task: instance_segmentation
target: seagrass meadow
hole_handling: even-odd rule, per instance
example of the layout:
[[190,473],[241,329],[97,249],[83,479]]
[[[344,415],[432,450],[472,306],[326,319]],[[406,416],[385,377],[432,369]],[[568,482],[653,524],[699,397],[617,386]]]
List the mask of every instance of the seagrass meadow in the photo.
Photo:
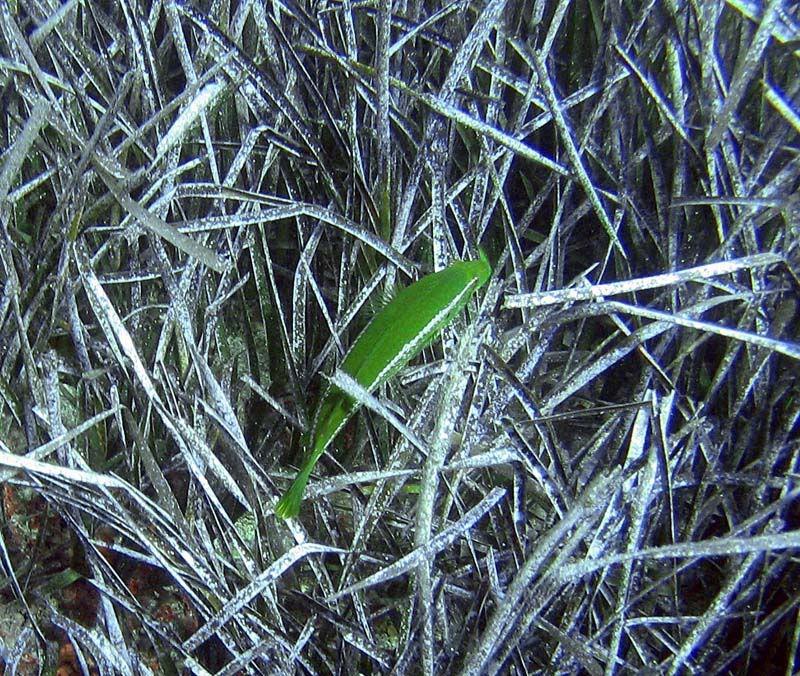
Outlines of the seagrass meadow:
[[789,0],[372,0],[155,0],[0,0],[0,674],[118,674],[793,674],[800,670],[800,387],[800,278],[800,9]]

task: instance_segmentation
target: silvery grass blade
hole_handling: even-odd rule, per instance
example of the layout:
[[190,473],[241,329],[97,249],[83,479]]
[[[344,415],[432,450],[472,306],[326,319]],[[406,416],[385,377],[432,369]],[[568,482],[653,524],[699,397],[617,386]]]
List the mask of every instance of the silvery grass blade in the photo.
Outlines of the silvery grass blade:
[[156,162],[174,146],[180,143],[194,125],[209,107],[213,106],[216,101],[225,93],[225,84],[218,81],[211,81],[198,90],[194,97],[190,100],[161,139],[156,149]]
[[[642,471],[628,478],[623,484],[622,490],[634,496],[630,516],[631,524],[625,536],[627,551],[637,551],[651,529],[649,522],[653,511],[648,509],[654,496],[654,487],[658,473],[658,465],[654,446],[646,447],[649,423],[647,411],[641,410],[637,414],[631,432],[631,437],[626,462],[630,465],[637,463],[646,456],[646,460]],[[621,578],[618,585],[615,609],[616,620],[609,647],[609,655],[614,657],[618,655],[623,637],[625,620],[629,609],[628,605],[632,586],[633,565],[629,562],[622,566]],[[654,396],[650,391],[649,396]]]
[[377,397],[373,395],[345,371],[338,369],[331,378],[330,382],[352,399],[360,406],[364,406],[375,413],[388,422],[424,457],[428,457],[430,450],[427,443],[423,440],[411,429],[388,407]]
[[160,266],[163,279],[170,298],[170,306],[196,369],[213,406],[204,405],[211,409],[212,417],[240,447],[246,448],[246,443],[238,421],[229,401],[217,379],[212,372],[204,355],[198,350],[188,304],[184,293],[178,284],[169,268],[169,262],[164,252],[155,244],[157,262]]
[[246,375],[241,378],[248,386],[283,417],[291,422],[298,430],[305,431],[303,423],[298,419],[286,408],[277,400],[273,397],[248,375]]
[[658,85],[642,71],[628,53],[617,44],[615,48],[617,52],[625,63],[640,81],[645,91],[652,99],[662,114],[668,121],[689,147],[693,147],[692,142],[682,123],[677,119],[676,115],[672,110],[669,103],[665,101],[664,96],[660,93]]
[[761,57],[779,21],[779,11],[783,5],[783,0],[770,0],[765,3],[759,25],[743,57],[738,60],[722,108],[718,111],[713,125],[708,132],[706,146],[709,151],[713,151],[717,146],[726,130],[733,114],[736,109],[761,62]]
[[412,89],[400,81],[392,79],[392,85],[401,92],[422,102],[433,111],[448,119],[483,135],[495,141],[513,153],[547,168],[561,175],[569,176],[571,172],[567,167],[555,161],[503,130],[473,117],[458,107],[442,99],[429,94]]
[[[0,451],[0,464],[9,469],[25,471],[44,484],[64,482],[68,489],[67,498],[78,504],[77,499],[83,499],[83,491],[99,491],[101,498],[100,502],[95,495],[91,501],[100,507],[106,518],[112,520],[136,541],[147,546],[152,556],[140,554],[132,550],[127,550],[127,555],[155,564],[164,563],[162,546],[166,545],[168,551],[172,552],[179,543],[183,542],[188,546],[192,545],[191,541],[187,541],[171,528],[168,515],[151,502],[136,489],[118,478],[94,472],[63,467]],[[129,497],[137,510],[159,527],[155,540],[141,527],[136,518],[132,518],[111,495],[110,490],[117,490]],[[173,569],[173,563],[167,566]],[[163,541],[158,541],[163,534]]]
[[11,145],[0,157],[0,202],[4,202],[25,158],[46,122],[49,105],[44,99],[38,99],[35,104],[22,130]]
[[[437,96],[431,98],[448,107],[455,103],[456,90],[476,58],[478,49],[482,47],[496,23],[505,4],[505,0],[489,0],[457,50],[453,55],[447,74]],[[400,203],[396,217],[392,243],[398,245],[405,240],[409,224],[409,211],[419,186],[423,166],[430,158],[432,144],[442,133],[442,124],[440,120],[435,120],[428,127],[410,172],[409,180]]]
[[[291,594],[300,602],[306,604],[314,610],[314,614],[329,624],[342,634],[344,642],[353,646],[360,652],[368,656],[382,666],[388,666],[387,661],[389,657],[388,653],[377,645],[375,639],[356,624],[350,621],[324,604],[302,592],[296,591]],[[358,605],[356,611],[363,626],[366,619]],[[306,627],[297,643],[306,638]]]
[[619,470],[607,476],[598,476],[590,487],[589,485],[581,496],[557,525],[540,540],[521,568],[517,573],[508,589],[503,603],[495,609],[485,629],[465,660],[464,674],[481,674],[491,657],[501,646],[504,636],[511,624],[511,618],[519,609],[519,603],[527,589],[545,570],[545,562],[557,553],[557,548],[562,541],[578,523],[589,521],[597,516],[600,508],[619,481]]
[[[113,646],[103,632],[96,629],[89,629],[74,621],[59,612],[51,606],[48,620],[56,627],[63,632],[80,646],[84,646],[93,661],[101,670],[124,672],[130,669],[130,664],[118,646]],[[88,662],[81,652],[80,657],[84,668],[88,669]]]
[[286,93],[284,84],[275,80],[264,71],[257,68],[246,54],[236,45],[207,17],[189,5],[181,3],[177,5],[181,13],[185,15],[208,36],[224,52],[232,55],[232,61],[243,76],[247,78],[253,89],[273,115],[277,114],[284,115],[296,132],[298,140],[307,146],[323,173],[331,195],[335,194],[334,185],[330,170],[325,159],[326,155],[317,141],[317,137],[306,123],[304,116]]
[[[609,566],[640,559],[657,560],[679,558],[697,559],[707,557],[738,556],[771,552],[779,552],[800,547],[800,534],[796,531],[763,534],[743,537],[725,537],[681,543],[653,548],[642,548],[633,552],[607,555],[567,565],[552,574],[557,582],[564,582],[578,579]],[[800,491],[794,491],[791,495],[794,500],[800,495]]]
[[[97,414],[91,418],[84,421],[71,430],[63,430],[59,435],[55,436],[49,441],[29,451],[25,457],[36,460],[42,460],[55,451],[59,447],[66,444],[79,437],[93,427],[111,416],[116,414],[117,409],[110,409]],[[9,479],[11,475],[0,473],[0,480],[5,481]],[[11,452],[4,447],[1,441],[0,446],[7,454]]]
[[495,488],[476,505],[466,512],[460,520],[430,539],[426,545],[417,548],[396,562],[374,574],[356,583],[336,592],[328,601],[378,585],[411,571],[416,568],[424,561],[432,559],[436,554],[444,550],[459,538],[466,536],[467,532],[501,500],[505,494],[504,490]]
[[312,554],[345,553],[341,550],[313,543],[307,543],[300,545],[296,545],[265,570],[249,585],[228,601],[223,611],[216,615],[210,620],[183,645],[190,652],[210,637],[225,623],[261,594],[298,560]]
[[309,484],[306,490],[306,498],[311,499],[337,493],[350,486],[364,484],[368,485],[381,483],[400,478],[407,479],[418,473],[414,470],[398,470],[356,471],[349,471],[345,474],[323,479],[316,480]]
[[501,466],[509,465],[515,462],[519,462],[519,454],[509,447],[506,447],[472,455],[468,457],[452,461],[447,464],[444,469],[450,471],[459,471],[467,469],[475,469],[484,467]]
[[525,466],[527,475],[531,476],[538,483],[559,516],[563,516],[563,511],[566,504],[564,484],[559,485],[551,476],[545,465],[537,459],[532,450],[518,430],[513,425],[506,423],[506,433],[512,448],[516,448],[515,461]]
[[377,33],[375,57],[375,82],[377,93],[376,127],[378,156],[377,167],[377,175],[375,179],[374,188],[378,196],[380,211],[379,231],[388,234],[391,227],[391,176],[392,170],[391,147],[390,110],[391,103],[390,94],[390,52],[392,5],[391,0],[382,0],[377,6]]
[[[669,330],[670,315],[666,313],[654,312],[653,317],[659,319],[632,332],[615,347],[609,350],[599,358],[594,360],[583,369],[578,370],[563,383],[558,385],[542,404],[541,408],[542,412],[548,412],[565,399],[609,368],[645,341],[655,337]],[[589,304],[572,310],[564,311],[563,316],[584,316],[586,312],[592,313],[596,311],[605,312],[606,308],[620,311],[624,308],[627,313],[641,313],[646,316],[650,316],[645,308],[630,306],[626,308],[624,304],[612,302],[602,302]],[[686,309],[681,315],[698,314],[725,303],[741,300],[738,296],[724,296],[706,301]],[[738,335],[745,333],[716,327],[720,331],[732,331]],[[686,319],[685,321],[693,324],[696,320]],[[772,343],[772,339],[762,338],[767,342]],[[756,341],[761,342],[762,337],[755,337]],[[676,323],[681,323],[682,319],[675,319]],[[740,339],[746,339],[743,334]]]
[[[366,506],[355,521],[352,548],[354,552],[359,551],[379,526],[404,486],[407,474],[403,473],[398,476],[398,480],[379,481],[370,496]],[[412,429],[418,429],[428,420],[435,415],[435,408],[438,402],[438,384],[434,381],[426,389],[407,425]],[[413,455],[410,443],[403,439],[394,449],[387,459],[386,466],[389,471],[400,471],[412,461]],[[352,574],[352,568],[357,558],[351,554],[346,563],[341,578],[343,585],[348,582]]]
[[[294,201],[285,205],[275,206],[271,200],[269,204],[271,208],[263,209],[255,213],[234,214],[229,216],[205,217],[189,223],[184,223],[179,226],[180,233],[194,232],[241,227],[261,223],[268,223],[302,216],[322,221],[363,242],[380,254],[388,261],[409,274],[415,270],[416,266],[404,256],[375,235],[354,222],[330,209],[309,203]],[[248,196],[240,194],[236,196],[241,199],[248,199]],[[220,194],[226,196],[227,191]]]
[[160,506],[165,509],[175,523],[187,528],[181,509],[176,497],[154,455],[146,442],[137,422],[129,411],[124,411],[126,420],[133,435],[133,440],[141,457],[145,472],[158,497]]
[[800,359],[800,344],[787,341],[778,340],[768,337],[736,329],[732,329],[709,322],[705,322],[686,317],[684,313],[674,315],[666,312],[652,310],[613,301],[607,304],[609,309],[614,311],[648,318],[660,321],[672,322],[688,328],[692,328],[745,342],[796,359]]
[[28,620],[32,628],[36,633],[38,639],[42,641],[46,640],[43,635],[36,618],[32,612],[16,574],[6,543],[6,536],[0,532],[0,568],[2,569],[5,580],[11,588],[14,597],[22,607],[25,616]]
[[318,286],[314,280],[308,263],[313,257],[322,234],[322,228],[316,227],[310,236],[301,254],[293,280],[292,293],[292,351],[299,366],[304,367],[306,360],[306,346],[305,339],[307,334],[305,325],[306,315],[307,286],[311,285],[330,329],[332,323],[324,302],[321,298]]
[[689,635],[677,649],[667,671],[670,676],[674,676],[691,663],[691,656],[701,642],[714,632],[715,628],[723,622],[730,608],[739,595],[739,590],[748,578],[761,563],[764,557],[759,553],[750,555],[736,567],[735,572],[726,576],[721,589],[714,599],[708,610],[699,618]]
[[[445,462],[450,440],[457,424],[457,412],[468,383],[468,361],[477,351],[476,331],[481,324],[475,323],[470,325],[460,342],[453,368],[449,370],[444,385],[443,400],[435,422],[431,450],[424,463],[417,509],[414,539],[415,546],[422,547],[430,540],[434,527],[434,505],[440,478],[439,473]],[[434,633],[432,609],[433,601],[432,569],[433,558],[420,562],[418,573],[419,602],[425,610],[421,643],[424,669],[431,672],[434,662]],[[488,264],[485,274],[488,279]]]
[[517,41],[513,44],[519,47],[521,55],[525,58],[529,58],[538,77],[538,84],[542,89],[567,154],[578,181],[586,193],[601,224],[618,253],[625,259],[626,254],[617,234],[616,227],[611,221],[605,207],[601,202],[593,182],[587,172],[574,139],[573,134],[563,114],[563,108],[557,97],[548,72],[546,64],[538,53],[528,50]]
[[143,225],[178,248],[217,272],[223,272],[226,267],[217,254],[180,232],[151,213],[129,197],[111,174],[102,165],[101,159],[95,157],[94,167],[119,203],[134,217]]
[[[339,122],[335,119],[326,99],[320,91],[319,87],[304,65],[302,58],[278,23],[270,16],[265,13],[265,21],[272,33],[276,38],[283,55],[287,60],[295,73],[300,79],[314,104],[318,107],[325,119],[326,127],[333,135],[338,150],[346,155],[350,155],[350,150],[341,134],[339,127]],[[370,197],[363,186],[359,186],[360,190],[365,198]],[[356,172],[355,179],[360,179],[360,175]]]
[[173,416],[167,411],[148,371],[141,359],[132,337],[125,327],[93,271],[83,244],[77,241],[73,248],[75,259],[81,272],[86,290],[97,316],[113,345],[118,345],[116,355],[120,365],[124,370],[125,365],[120,348],[131,362],[134,372],[160,417],[180,448],[186,453],[187,463],[198,481],[213,502],[219,504],[213,491],[205,478],[205,466],[209,468],[242,505],[249,505],[247,500],[225,467],[210,450],[204,441],[187,425],[179,418]]
[[532,307],[576,301],[600,299],[605,297],[667,286],[671,286],[692,281],[711,280],[715,277],[739,271],[783,262],[782,256],[766,253],[727,261],[723,261],[648,277],[623,281],[576,287],[569,289],[522,294],[508,294],[505,299],[505,306],[509,308]]
[[435,27],[437,23],[441,22],[451,14],[460,10],[466,4],[464,0],[455,0],[438,9],[418,23],[408,25],[406,30],[399,39],[392,43],[389,49],[389,57],[403,49],[405,44],[413,40],[421,33]]
[[766,99],[773,107],[787,122],[795,131],[796,133],[800,133],[800,114],[793,105],[791,99],[787,94],[768,82],[764,82],[765,92]]
[[341,313],[337,330],[312,363],[311,372],[318,372],[327,358],[334,349],[338,350],[343,336],[348,330],[360,311],[367,311],[368,303],[387,275],[387,266],[381,266],[351,301],[346,310]]

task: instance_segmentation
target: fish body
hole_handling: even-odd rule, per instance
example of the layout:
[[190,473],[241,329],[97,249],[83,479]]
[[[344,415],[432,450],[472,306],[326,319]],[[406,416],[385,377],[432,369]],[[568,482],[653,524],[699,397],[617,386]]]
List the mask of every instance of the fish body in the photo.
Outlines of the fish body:
[[[391,301],[374,316],[345,355],[340,368],[370,393],[386,382],[433,341],[463,308],[472,296],[491,276],[491,267],[483,251],[478,261],[459,261],[439,272],[427,275],[399,292]],[[289,489],[276,505],[275,513],[284,518],[297,516],[305,487],[317,461],[358,407],[358,402],[333,384],[328,384],[319,405],[308,437],[310,450],[306,461]]]

